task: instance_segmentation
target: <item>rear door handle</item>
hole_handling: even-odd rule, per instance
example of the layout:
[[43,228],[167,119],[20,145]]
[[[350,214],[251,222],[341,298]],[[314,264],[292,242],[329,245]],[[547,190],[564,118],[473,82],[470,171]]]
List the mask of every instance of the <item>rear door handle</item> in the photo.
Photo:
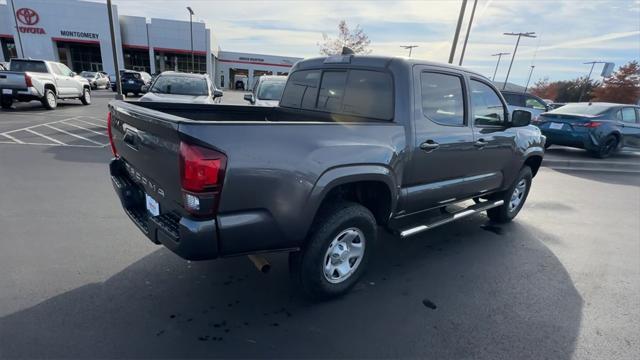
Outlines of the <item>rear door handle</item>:
[[483,139],[478,139],[474,144],[474,146],[478,148],[482,148],[489,144],[488,143],[488,142]]
[[436,142],[432,140],[428,140],[420,144],[420,149],[426,151],[426,152],[430,152],[437,149],[440,145]]

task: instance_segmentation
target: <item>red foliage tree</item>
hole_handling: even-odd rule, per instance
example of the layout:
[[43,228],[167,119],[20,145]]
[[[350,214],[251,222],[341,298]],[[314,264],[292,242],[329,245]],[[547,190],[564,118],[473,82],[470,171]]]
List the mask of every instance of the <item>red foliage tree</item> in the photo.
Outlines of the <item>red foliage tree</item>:
[[626,104],[636,104],[640,98],[640,64],[636,61],[632,61],[620,67],[611,77],[603,80],[603,85],[593,90],[592,95],[592,101],[602,101]]

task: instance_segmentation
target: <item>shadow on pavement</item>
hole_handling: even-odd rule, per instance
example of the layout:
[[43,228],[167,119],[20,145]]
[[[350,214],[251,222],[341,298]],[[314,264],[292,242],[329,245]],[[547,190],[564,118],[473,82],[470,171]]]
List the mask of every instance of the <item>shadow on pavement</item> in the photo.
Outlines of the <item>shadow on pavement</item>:
[[183,261],[165,249],[159,249],[101,283],[88,284],[53,297],[35,306],[0,318],[0,352],[3,357],[79,357],[84,358],[115,357],[349,357],[485,358],[490,359],[540,358],[569,359],[572,355],[580,327],[583,302],[566,270],[544,242],[555,241],[553,236],[526,224],[516,223],[503,226],[487,225],[485,216],[475,216],[456,224],[436,229],[419,238],[402,240],[383,233],[371,270],[349,295],[337,300],[315,304],[303,300],[290,288],[285,255],[272,255],[273,272],[267,275],[257,273],[245,257],[196,263]]
[[53,146],[47,146],[43,152],[53,155],[54,159],[67,162],[86,163],[104,163],[108,173],[108,164],[112,157],[111,151],[109,146],[92,148],[94,147],[85,148],[79,147]]

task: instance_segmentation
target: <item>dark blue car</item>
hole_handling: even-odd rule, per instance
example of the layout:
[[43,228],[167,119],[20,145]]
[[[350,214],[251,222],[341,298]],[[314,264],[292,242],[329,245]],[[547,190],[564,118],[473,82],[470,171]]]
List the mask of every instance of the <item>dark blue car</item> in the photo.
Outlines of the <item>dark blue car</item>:
[[551,111],[541,114],[535,123],[547,138],[546,147],[555,144],[586,149],[596,157],[605,158],[623,147],[640,148],[640,106],[609,103],[571,103]]

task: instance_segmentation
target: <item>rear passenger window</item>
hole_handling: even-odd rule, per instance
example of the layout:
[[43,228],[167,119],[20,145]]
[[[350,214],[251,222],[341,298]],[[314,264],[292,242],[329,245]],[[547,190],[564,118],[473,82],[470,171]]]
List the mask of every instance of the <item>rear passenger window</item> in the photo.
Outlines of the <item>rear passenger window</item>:
[[290,75],[281,100],[280,105],[286,107],[309,109],[315,108],[316,100],[318,92],[318,85],[320,78],[320,70],[311,70],[309,71],[299,71]]
[[621,110],[622,121],[630,123],[635,123],[637,122],[635,109],[630,107],[626,107]]
[[291,74],[284,91],[280,106],[322,111],[385,120],[393,120],[393,83],[391,75],[383,72],[364,70],[328,70],[323,72],[320,80],[320,70],[300,71]]
[[421,93],[423,114],[432,121],[442,125],[455,126],[463,126],[465,117],[464,110],[464,100],[462,88],[462,80],[459,76],[436,73],[423,72],[421,75]]
[[474,123],[477,126],[504,126],[505,122],[505,108],[497,93],[492,88],[485,84],[475,80],[471,80],[471,99]]

